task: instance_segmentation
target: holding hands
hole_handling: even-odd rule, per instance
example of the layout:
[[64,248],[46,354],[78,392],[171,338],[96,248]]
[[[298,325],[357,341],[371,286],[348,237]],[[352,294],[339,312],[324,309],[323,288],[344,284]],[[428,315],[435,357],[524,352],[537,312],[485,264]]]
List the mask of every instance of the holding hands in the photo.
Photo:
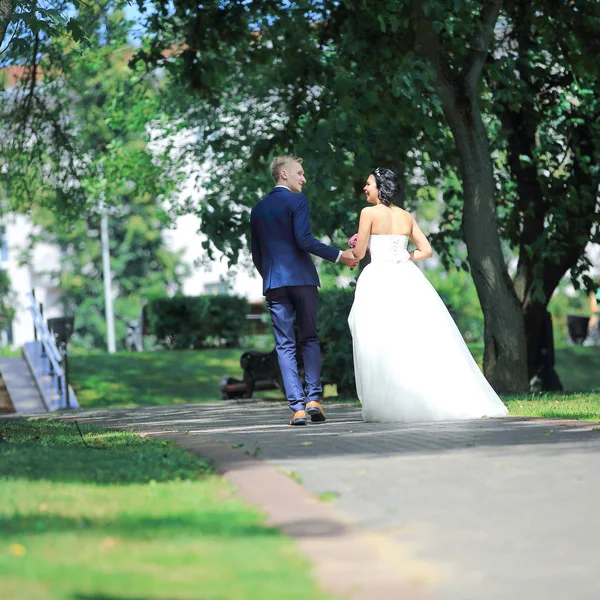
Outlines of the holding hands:
[[355,268],[358,264],[359,260],[355,258],[351,250],[343,251],[341,255],[340,260],[342,262],[347,266],[351,268]]
[[[348,244],[349,250],[344,251],[340,260],[341,260],[348,266],[352,269],[358,265],[359,261],[353,254],[352,250],[356,245],[357,240],[358,236],[358,232],[348,239]],[[345,255],[349,259],[347,260],[344,259]]]

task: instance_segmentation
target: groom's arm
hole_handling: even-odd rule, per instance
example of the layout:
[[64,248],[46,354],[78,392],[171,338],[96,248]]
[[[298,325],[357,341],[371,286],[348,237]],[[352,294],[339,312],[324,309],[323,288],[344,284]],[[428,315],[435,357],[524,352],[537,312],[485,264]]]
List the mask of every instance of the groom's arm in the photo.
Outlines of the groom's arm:
[[253,215],[251,215],[250,226],[250,239],[251,251],[253,262],[260,275],[262,276],[262,255],[259,242],[255,224],[254,222]]
[[310,218],[307,198],[303,195],[299,195],[298,202],[292,214],[294,235],[296,242],[301,249],[332,262],[337,262],[342,255],[341,251],[328,245],[324,244],[312,236],[310,229]]

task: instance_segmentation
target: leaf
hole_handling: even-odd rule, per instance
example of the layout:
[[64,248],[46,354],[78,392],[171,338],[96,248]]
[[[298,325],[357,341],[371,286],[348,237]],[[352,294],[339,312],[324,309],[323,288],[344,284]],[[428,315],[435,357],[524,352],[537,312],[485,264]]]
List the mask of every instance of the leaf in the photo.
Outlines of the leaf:
[[85,38],[85,34],[78,19],[76,18],[71,18],[67,23],[66,29],[71,35],[74,41],[78,42]]

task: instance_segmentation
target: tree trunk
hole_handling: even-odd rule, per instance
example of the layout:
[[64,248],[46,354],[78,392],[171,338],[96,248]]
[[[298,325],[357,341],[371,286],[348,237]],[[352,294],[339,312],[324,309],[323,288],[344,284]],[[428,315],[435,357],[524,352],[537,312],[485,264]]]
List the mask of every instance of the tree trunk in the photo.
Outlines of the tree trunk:
[[467,246],[469,263],[484,315],[485,331],[484,371],[487,379],[498,393],[523,393],[529,391],[524,323],[521,308],[505,265],[496,218],[495,181],[486,130],[474,95],[465,93],[457,94],[455,89],[455,101],[450,107],[444,103],[444,111],[454,136],[460,163],[463,183],[464,203],[463,229]]
[[523,308],[523,313],[526,335],[528,367],[528,374],[531,392],[552,391],[562,391],[563,387],[555,367],[555,361],[552,319],[545,303],[535,302]]
[[14,8],[14,0],[0,0],[0,45],[3,43]]
[[496,217],[495,186],[493,167],[487,135],[477,100],[477,88],[503,0],[489,0],[483,3],[471,48],[462,69],[451,67],[448,54],[444,50],[438,33],[424,11],[422,3],[415,0],[412,5],[415,22],[416,50],[428,61],[435,75],[436,90],[441,102],[444,114],[453,134],[460,163],[464,195],[463,228],[471,270],[484,316],[485,332],[484,371],[487,379],[498,393],[522,393],[528,391],[527,362],[524,324],[520,306],[504,262]]
[[[535,137],[538,125],[537,115],[530,101],[525,100],[517,112],[509,106],[502,106],[499,116],[508,135],[508,162],[516,181],[518,194],[518,211],[524,215],[519,240],[519,261],[516,274],[513,281],[516,295],[521,305],[525,328],[528,376],[533,391],[557,391],[563,388],[554,366],[554,345],[551,333],[551,320],[547,312],[547,305],[553,289],[544,301],[534,299],[535,268],[541,264],[546,267],[544,257],[534,250],[544,235],[547,206],[534,164],[523,164],[520,159],[521,155],[532,156],[535,145]],[[527,73],[527,65],[520,65],[521,75]]]

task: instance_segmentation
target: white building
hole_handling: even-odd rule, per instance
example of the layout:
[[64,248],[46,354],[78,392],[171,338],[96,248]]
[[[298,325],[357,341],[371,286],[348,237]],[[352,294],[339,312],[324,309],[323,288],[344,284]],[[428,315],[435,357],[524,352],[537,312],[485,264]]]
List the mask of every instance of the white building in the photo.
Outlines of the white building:
[[0,346],[8,344],[14,347],[20,347],[25,342],[33,339],[33,324],[29,311],[30,304],[27,295],[35,288],[37,301],[43,304],[44,315],[49,318],[63,315],[59,300],[60,294],[57,284],[48,273],[58,271],[60,262],[58,247],[40,242],[34,249],[29,260],[23,263],[23,254],[27,248],[28,240],[34,228],[29,219],[22,215],[8,214],[0,216],[0,268],[7,272],[17,304],[15,319],[3,329]]
[[177,217],[175,229],[165,232],[164,238],[168,248],[173,251],[184,250],[183,261],[190,266],[192,273],[183,283],[183,293],[190,296],[208,294],[228,293],[245,297],[251,302],[261,301],[263,297],[262,290],[262,280],[255,270],[242,266],[231,270],[223,255],[208,264],[208,268],[194,265],[202,259],[203,250],[202,243],[207,237],[199,233],[200,219],[193,214]]

